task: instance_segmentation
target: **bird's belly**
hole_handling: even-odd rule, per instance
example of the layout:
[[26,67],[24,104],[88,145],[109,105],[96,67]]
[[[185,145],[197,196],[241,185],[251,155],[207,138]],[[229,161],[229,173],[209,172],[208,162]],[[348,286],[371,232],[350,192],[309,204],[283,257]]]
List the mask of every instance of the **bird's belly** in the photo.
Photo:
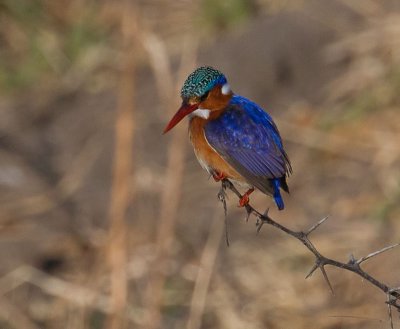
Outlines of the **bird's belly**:
[[220,173],[224,174],[227,177],[239,182],[245,183],[246,181],[243,177],[222,158],[210,145],[206,139],[204,132],[204,126],[207,121],[201,118],[195,117],[190,120],[189,131],[190,139],[194,148],[195,154],[201,166],[211,174]]

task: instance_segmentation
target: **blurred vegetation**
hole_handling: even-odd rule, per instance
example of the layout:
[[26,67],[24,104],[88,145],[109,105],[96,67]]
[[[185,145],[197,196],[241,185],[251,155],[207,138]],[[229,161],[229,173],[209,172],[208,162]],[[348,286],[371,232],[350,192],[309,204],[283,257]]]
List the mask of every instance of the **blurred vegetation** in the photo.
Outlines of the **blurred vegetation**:
[[[160,226],[159,212],[161,195],[166,190],[167,154],[173,136],[160,137],[169,109],[179,103],[178,92],[171,107],[158,95],[157,82],[174,81],[186,36],[199,40],[198,63],[219,66],[232,80],[232,87],[266,107],[277,122],[294,167],[294,172],[289,181],[291,192],[284,213],[271,208],[271,213],[292,228],[310,227],[317,219],[331,213],[332,219],[314,236],[323,253],[343,258],[354,251],[360,256],[398,240],[400,232],[400,156],[398,144],[400,133],[400,10],[394,10],[397,1],[211,0],[136,0],[140,22],[157,64],[171,61],[172,79],[167,79],[153,68],[147,50],[131,51],[135,69],[128,94],[135,104],[134,173],[126,179],[134,190],[127,217],[129,301],[127,321],[133,326],[145,328],[145,289],[154,270],[154,256],[157,251],[156,231]],[[118,108],[123,44],[121,33],[122,2],[103,0],[2,0],[0,4],[0,96],[8,101],[0,103],[0,268],[0,292],[0,328],[60,328],[60,322],[73,329],[102,329],[108,316],[109,270],[107,263],[108,210],[113,152],[115,109]],[[330,271],[337,295],[333,300],[318,275],[309,281],[302,280],[313,260],[298,244],[269,229],[255,236],[253,226],[243,224],[234,197],[229,200],[231,247],[213,245],[216,259],[211,261],[206,244],[213,221],[222,211],[215,197],[218,187],[200,168],[191,152],[185,159],[184,183],[169,196],[171,200],[181,193],[179,212],[167,238],[171,243],[169,254],[158,263],[165,264],[159,309],[165,329],[183,327],[197,303],[191,300],[199,275],[210,272],[210,285],[205,287],[203,311],[200,315],[201,328],[376,328],[376,322],[358,315],[373,314],[382,326],[386,318],[385,299],[355,279],[340,272]],[[397,282],[400,263],[386,254],[373,270],[383,280]],[[262,211],[271,200],[254,192],[254,205]],[[87,289],[99,295],[88,306],[84,300]],[[31,326],[12,322],[19,314],[26,315]],[[69,285],[76,289],[78,299],[65,298]],[[45,100],[38,107],[26,95]],[[18,310],[5,308],[4,300],[18,306]],[[29,266],[43,272],[30,274]],[[202,252],[209,264],[202,264]],[[42,264],[55,264],[52,270]],[[20,277],[12,271],[21,269]]]
[[400,178],[395,181],[397,188],[395,187],[390,195],[384,200],[376,204],[372,211],[372,215],[371,216],[372,220],[380,222],[384,225],[390,223],[391,220],[395,219],[398,213],[400,208],[399,204],[400,196]]
[[256,1],[240,0],[203,0],[201,6],[202,12],[200,20],[204,25],[205,29],[202,33],[211,33],[229,29],[241,24],[250,18],[256,15],[258,7]]
[[[72,70],[77,71],[81,68],[85,71],[87,65],[97,56],[102,57],[101,52],[107,53],[107,49],[115,48],[115,41],[118,31],[114,30],[115,20],[107,11],[112,5],[106,1],[87,1],[75,0],[71,1],[61,0],[56,2],[49,0],[3,0],[0,7],[0,41],[2,46],[0,52],[0,90],[3,95],[38,86],[42,84],[63,84],[65,75]],[[156,0],[149,1],[138,1],[138,6],[143,8],[143,13],[147,13],[151,17],[148,21],[158,20],[157,24],[164,19],[169,22],[168,15],[175,18],[174,11],[178,13],[174,21],[180,21],[180,25],[185,26],[181,15],[187,15],[186,19],[195,21],[194,33],[201,35],[205,39],[210,39],[210,35],[217,35],[222,32],[242,26],[263,13],[273,13],[298,4],[298,0],[289,1],[284,4],[278,1],[234,0],[202,0],[198,2],[188,3],[179,1],[168,8],[168,2]],[[101,66],[110,61],[106,54],[106,58],[94,60],[96,66]],[[157,11],[157,6],[169,9]],[[199,7],[195,14],[191,13],[192,9]],[[159,18],[160,13],[164,13],[165,18]],[[168,23],[167,30],[171,29],[172,24]]]
[[341,124],[351,121],[360,120],[365,116],[372,112],[381,110],[387,108],[397,108],[400,103],[400,68],[397,63],[388,67],[388,72],[381,78],[377,80],[372,84],[352,94],[350,98],[343,103],[339,119],[337,113],[333,116],[328,114],[321,122],[321,127],[326,129]]
[[50,80],[54,83],[61,83],[63,75],[83,59],[89,51],[99,44],[106,42],[109,28],[98,20],[99,5],[94,1],[87,1],[81,6],[76,6],[77,1],[57,1],[57,2],[34,0],[3,0],[0,11],[0,35],[2,46],[0,53],[0,87],[3,92],[8,93],[17,91],[41,84],[42,80]]

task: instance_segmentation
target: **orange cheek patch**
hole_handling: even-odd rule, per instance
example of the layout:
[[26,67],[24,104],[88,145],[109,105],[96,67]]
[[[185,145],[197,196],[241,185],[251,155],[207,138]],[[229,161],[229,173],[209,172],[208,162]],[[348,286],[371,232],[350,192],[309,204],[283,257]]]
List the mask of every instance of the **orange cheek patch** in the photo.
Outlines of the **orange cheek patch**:
[[221,92],[221,87],[222,86],[218,85],[212,89],[209,93],[207,99],[200,103],[200,107],[206,109],[208,109],[212,111],[216,111],[221,110],[226,107],[230,100],[232,96],[232,94],[230,94],[226,95]]

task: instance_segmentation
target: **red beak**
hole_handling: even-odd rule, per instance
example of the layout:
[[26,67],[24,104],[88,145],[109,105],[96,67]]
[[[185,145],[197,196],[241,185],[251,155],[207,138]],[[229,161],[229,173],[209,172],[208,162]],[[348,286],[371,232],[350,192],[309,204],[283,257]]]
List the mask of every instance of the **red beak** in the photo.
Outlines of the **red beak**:
[[184,101],[179,109],[170,121],[164,130],[163,133],[164,134],[166,133],[179,123],[183,118],[194,111],[198,108],[198,104],[192,104],[192,105],[185,102]]

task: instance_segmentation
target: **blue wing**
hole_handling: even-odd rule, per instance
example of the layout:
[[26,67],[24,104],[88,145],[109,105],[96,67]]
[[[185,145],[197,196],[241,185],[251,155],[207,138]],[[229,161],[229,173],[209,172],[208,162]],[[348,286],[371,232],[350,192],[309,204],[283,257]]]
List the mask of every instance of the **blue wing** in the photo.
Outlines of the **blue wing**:
[[273,182],[276,178],[282,183],[281,187],[287,190],[285,178],[291,171],[291,166],[288,157],[283,148],[282,141],[277,128],[271,117],[256,104],[243,97],[235,95],[232,99],[224,112],[218,119],[209,121],[205,127],[205,136],[210,145],[236,170],[250,183],[258,188],[265,193],[270,194],[274,194],[274,186]]

